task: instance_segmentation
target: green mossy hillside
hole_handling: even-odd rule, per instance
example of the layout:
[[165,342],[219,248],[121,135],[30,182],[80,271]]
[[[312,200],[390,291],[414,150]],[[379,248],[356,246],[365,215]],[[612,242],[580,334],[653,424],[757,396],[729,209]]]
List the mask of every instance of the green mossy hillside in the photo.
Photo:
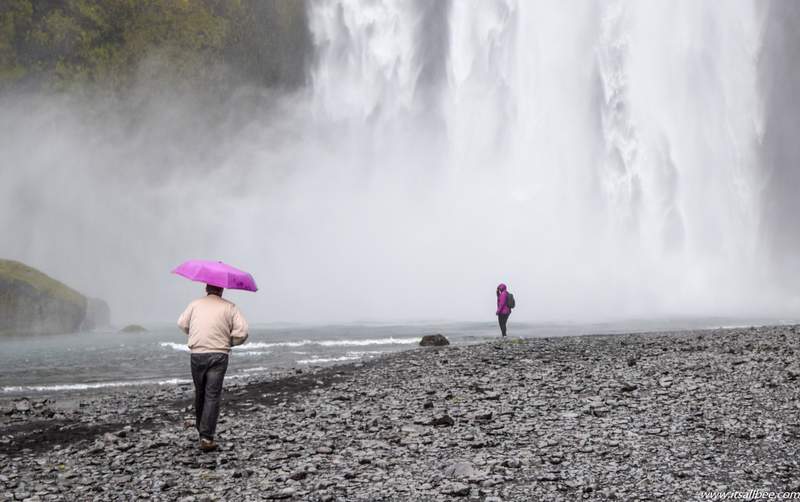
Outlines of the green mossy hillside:
[[27,88],[122,92],[143,81],[225,87],[246,82],[267,86],[296,84],[304,79],[305,60],[309,43],[305,0],[4,0],[0,5],[0,89]]
[[37,290],[49,296],[56,298],[81,306],[85,306],[87,301],[85,297],[80,293],[70,288],[64,284],[33,268],[17,261],[0,259],[0,278],[21,281],[26,283],[33,287]]
[[64,333],[76,331],[86,317],[87,299],[80,293],[60,282],[35,269],[17,261],[0,259],[0,333],[6,334],[37,333]]

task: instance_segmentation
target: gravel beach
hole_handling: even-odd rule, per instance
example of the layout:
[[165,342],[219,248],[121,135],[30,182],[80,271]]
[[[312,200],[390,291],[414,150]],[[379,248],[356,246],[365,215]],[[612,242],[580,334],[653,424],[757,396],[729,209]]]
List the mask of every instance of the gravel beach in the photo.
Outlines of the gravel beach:
[[155,387],[44,399],[5,399],[0,402],[0,500],[137,500],[226,501],[275,499],[321,501],[380,500],[469,500],[502,501],[601,499],[634,500],[703,500],[703,492],[741,490],[800,491],[800,325],[651,334],[635,334],[504,340],[476,345],[414,349],[355,364],[282,372],[227,383],[218,433],[221,450],[211,453],[198,452],[189,386]]

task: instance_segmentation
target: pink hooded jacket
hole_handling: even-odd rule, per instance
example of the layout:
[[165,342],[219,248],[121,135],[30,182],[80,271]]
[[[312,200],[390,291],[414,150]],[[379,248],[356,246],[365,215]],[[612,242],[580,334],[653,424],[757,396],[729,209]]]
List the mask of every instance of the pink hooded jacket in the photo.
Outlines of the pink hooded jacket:
[[507,300],[508,296],[506,284],[501,283],[497,288],[498,295],[497,296],[497,308],[496,315],[502,314],[507,315],[511,313],[511,309],[507,306]]

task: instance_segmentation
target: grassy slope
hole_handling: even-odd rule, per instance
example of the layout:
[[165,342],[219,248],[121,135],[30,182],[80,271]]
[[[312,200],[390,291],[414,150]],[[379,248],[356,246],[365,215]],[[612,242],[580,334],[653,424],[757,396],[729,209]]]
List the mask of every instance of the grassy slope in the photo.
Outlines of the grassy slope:
[[0,91],[6,88],[63,90],[120,92],[128,90],[142,82],[157,78],[159,82],[224,90],[246,83],[262,86],[294,86],[305,82],[305,62],[311,42],[304,0],[3,0],[0,4]]
[[86,298],[80,293],[70,288],[64,284],[31,267],[17,261],[0,259],[0,280],[5,279],[18,280],[27,283],[37,290],[49,296],[61,299],[68,302],[86,307]]

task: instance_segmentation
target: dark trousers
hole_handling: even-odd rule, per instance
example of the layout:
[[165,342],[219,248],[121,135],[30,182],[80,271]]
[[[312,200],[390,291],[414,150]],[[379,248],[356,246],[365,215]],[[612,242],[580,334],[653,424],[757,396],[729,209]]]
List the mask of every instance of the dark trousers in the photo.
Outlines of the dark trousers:
[[223,381],[228,365],[228,355],[224,353],[200,353],[191,355],[191,368],[195,391],[195,402],[196,426],[201,438],[213,440],[219,415]]
[[503,337],[505,337],[507,332],[507,322],[510,315],[511,314],[498,314],[498,318],[499,324],[501,331]]

